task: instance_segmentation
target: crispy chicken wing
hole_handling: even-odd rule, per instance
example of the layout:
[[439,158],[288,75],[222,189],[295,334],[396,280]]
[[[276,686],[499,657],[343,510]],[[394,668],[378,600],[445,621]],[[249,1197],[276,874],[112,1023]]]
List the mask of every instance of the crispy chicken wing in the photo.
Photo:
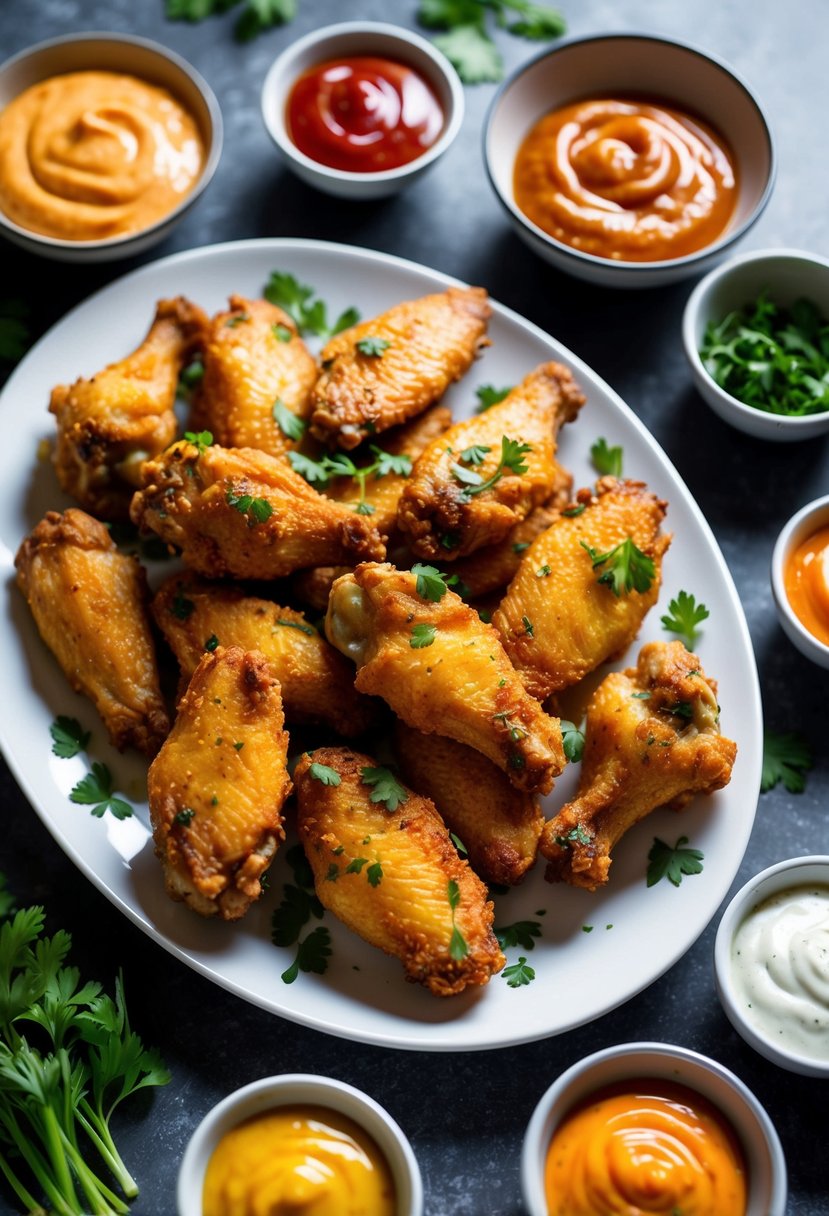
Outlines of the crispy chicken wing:
[[168,893],[206,917],[217,914],[224,920],[237,920],[262,893],[261,880],[284,836],[282,806],[291,788],[287,770],[288,735],[285,731],[279,687],[264,656],[235,647],[221,648],[203,656],[179,705],[174,727],[148,773],[149,806],[156,851],[163,865]]
[[[473,600],[488,596],[506,587],[510,582],[520,566],[523,554],[535,538],[553,523],[559,512],[559,508],[547,505],[535,509],[511,530],[503,540],[494,545],[483,548],[468,557],[459,559],[451,565],[451,574],[456,574],[466,589],[464,595]],[[567,475],[567,491],[562,506],[569,501],[572,479]]]
[[592,890],[607,881],[613,847],[628,829],[657,807],[667,805],[679,810],[697,793],[709,794],[729,783],[737,745],[721,735],[715,682],[707,678],[696,655],[688,652],[680,641],[649,643],[642,648],[636,667],[608,675],[593,694],[587,709],[584,754],[577,797],[544,826],[540,848],[549,861],[545,877]]
[[335,581],[329,600],[325,631],[331,643],[357,663],[356,688],[383,697],[401,719],[421,731],[446,735],[481,752],[507,774],[511,785],[528,793],[548,792],[565,763],[558,719],[549,717],[526,691],[504,652],[495,630],[445,586],[435,570],[428,576],[397,570],[392,565],[366,563]]
[[395,727],[394,749],[403,777],[409,786],[432,801],[449,829],[459,837],[467,851],[469,862],[476,874],[488,883],[511,885],[518,883],[535,861],[544,818],[537,798],[514,789],[505,776],[486,756],[462,744],[440,735],[425,735],[398,720]]
[[384,556],[385,548],[371,520],[323,497],[281,459],[252,449],[225,449],[216,445],[203,447],[182,440],[143,467],[143,489],[136,493],[131,510],[132,521],[181,549],[185,564],[204,576],[267,579],[282,577],[302,567]]
[[175,438],[176,422],[173,411],[179,375],[203,332],[208,319],[198,307],[181,297],[159,302],[152,325],[142,344],[130,355],[88,379],[81,378],[71,386],[59,385],[52,391],[49,409],[57,418],[57,441],[53,459],[60,486],[89,512],[109,520],[127,520],[131,495],[139,483],[141,462],[161,452]]
[[171,576],[161,585],[152,602],[152,614],[178,660],[185,685],[204,654],[208,642],[260,652],[268,660],[272,674],[280,683],[283,706],[288,723],[319,723],[329,725],[347,738],[358,737],[377,719],[372,702],[354,690],[354,667],[297,611],[245,593],[238,585],[211,583],[186,573]]
[[[580,490],[575,510],[563,513],[531,544],[492,622],[502,635],[504,646],[529,691],[540,700],[579,681],[605,660],[622,652],[636,636],[646,612],[657,600],[661,578],[661,559],[671,540],[659,531],[667,506],[640,483],[604,478],[598,484],[596,497],[587,490]],[[630,542],[653,564],[653,573],[639,584],[645,589],[616,590],[605,580],[613,558],[595,566],[588,548],[598,557]]]
[[[314,874],[316,894],[324,905],[365,940],[402,961],[408,981],[421,983],[437,996],[452,996],[472,985],[484,985],[506,962],[492,931],[493,906],[481,881],[458,855],[441,818],[430,801],[400,786],[403,796],[392,811],[389,803],[375,800],[375,788],[363,781],[366,771],[378,767],[371,757],[341,748],[325,748],[301,757],[295,771],[298,831]],[[318,779],[319,766],[327,767],[326,783]],[[331,770],[339,780],[332,783]]]
[[320,353],[323,370],[314,391],[312,433],[321,440],[350,450],[363,440],[407,420],[437,401],[452,382],[462,377],[485,342],[485,332],[491,311],[484,288],[454,288],[397,305],[379,316],[359,324],[333,337]]
[[[481,414],[458,423],[429,445],[417,462],[413,473],[402,493],[398,510],[398,524],[414,553],[423,558],[453,559],[501,541],[532,509],[549,501],[561,476],[555,458],[557,433],[562,425],[576,416],[585,399],[568,369],[557,363],[547,363],[534,370],[503,400]],[[508,440],[519,447],[509,461]]]
[[203,346],[204,375],[194,395],[190,426],[193,431],[208,430],[220,446],[256,448],[276,456],[296,446],[310,412],[311,392],[319,371],[289,315],[265,300],[230,296],[230,310],[214,316],[208,324]]
[[169,719],[160,691],[158,670],[147,611],[148,592],[144,570],[134,558],[120,554],[105,526],[81,510],[70,508],[63,515],[49,511],[21,545],[16,557],[17,581],[29,605],[41,636],[56,657],[74,690],[88,695],[98,710],[114,745],[121,750],[130,744],[149,756],[156,754],[169,729]]

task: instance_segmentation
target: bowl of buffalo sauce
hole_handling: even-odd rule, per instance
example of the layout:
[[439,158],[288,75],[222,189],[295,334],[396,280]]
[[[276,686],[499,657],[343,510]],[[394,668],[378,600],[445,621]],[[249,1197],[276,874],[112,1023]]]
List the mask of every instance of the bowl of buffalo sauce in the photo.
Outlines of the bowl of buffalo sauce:
[[829,668],[829,494],[807,504],[795,513],[780,532],[772,554],[771,571],[772,590],[781,626],[790,640],[803,655],[824,668]]
[[784,1216],[787,1190],[785,1161],[777,1134],[764,1109],[743,1082],[717,1062],[687,1049],[659,1043],[630,1043],[605,1049],[581,1060],[560,1076],[541,1098],[527,1128],[522,1159],[522,1183],[525,1205],[531,1216],[605,1216],[608,1211],[646,1211],[666,1216],[681,1212],[708,1212],[723,1216]]
[[350,22],[315,30],[288,47],[271,66],[262,89],[262,115],[268,131],[290,168],[307,183],[334,196],[356,199],[373,199],[392,195],[422,175],[447,151],[461,127],[464,108],[463,90],[455,69],[429,41],[403,28],[382,23]]

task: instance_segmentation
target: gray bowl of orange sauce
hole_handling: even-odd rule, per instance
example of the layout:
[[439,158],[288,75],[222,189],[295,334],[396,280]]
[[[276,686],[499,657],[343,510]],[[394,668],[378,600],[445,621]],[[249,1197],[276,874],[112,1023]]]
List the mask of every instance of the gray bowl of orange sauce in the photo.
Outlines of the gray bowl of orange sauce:
[[0,66],[0,235],[34,253],[64,261],[93,262],[132,256],[163,240],[206,188],[218,164],[222,143],[222,120],[218,102],[204,79],[182,58],[159,44],[135,36],[95,32],[58,37],[22,51]]
[[609,34],[563,41],[520,67],[500,88],[490,106],[483,132],[484,156],[490,182],[519,236],[542,258],[560,270],[604,286],[642,287],[668,283],[703,272],[725,255],[759,218],[769,199],[776,173],[772,134],[757,98],[728,66],[696,48],[665,38],[632,34]]
[[529,1216],[604,1216],[609,1211],[710,1212],[722,1216],[785,1216],[787,1185],[786,1165],[779,1138],[766,1112],[742,1081],[716,1061],[684,1048],[655,1042],[616,1045],[584,1058],[565,1071],[541,1097],[526,1131],[521,1168],[524,1200]]

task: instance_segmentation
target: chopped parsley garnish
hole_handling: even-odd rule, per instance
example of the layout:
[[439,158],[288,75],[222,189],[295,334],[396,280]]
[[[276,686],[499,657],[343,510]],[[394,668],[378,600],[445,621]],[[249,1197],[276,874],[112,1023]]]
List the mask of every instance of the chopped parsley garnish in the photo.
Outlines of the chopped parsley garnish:
[[579,542],[589,555],[594,571],[606,566],[596,579],[599,584],[609,586],[616,598],[635,589],[640,594],[649,590],[655,577],[655,561],[637,548],[630,536],[608,552],[600,553],[583,541]]
[[467,848],[458,835],[450,831],[450,837],[460,857],[468,857],[468,852]]
[[50,726],[50,732],[52,739],[52,753],[59,758],[70,759],[84,751],[91,737],[91,731],[85,731],[77,719],[69,716],[59,715]]
[[567,720],[561,720],[560,725],[562,736],[563,749],[568,761],[575,763],[581,761],[583,755],[585,739],[583,731],[572,722]]
[[491,451],[491,447],[484,445],[472,445],[461,452],[458,459],[474,466],[480,465],[483,461],[486,455]]
[[577,517],[583,513],[586,509],[585,504],[581,503],[569,507],[563,510],[561,513],[564,517],[571,518]]
[[811,747],[804,737],[796,732],[780,733],[764,730],[764,738],[761,783],[761,792],[769,791],[782,781],[786,790],[791,793],[801,793],[805,789],[806,779],[805,774],[812,768],[813,760]]
[[338,787],[341,783],[341,776],[336,770],[326,765],[316,762],[312,762],[308,770],[309,776],[327,786]]
[[530,542],[516,542],[512,544],[512,549],[514,553],[519,554],[523,553],[529,546]]
[[416,592],[421,598],[431,602],[439,602],[447,591],[447,576],[432,566],[417,562],[412,568],[412,572],[416,577]]
[[414,626],[410,636],[410,647],[416,649],[425,648],[432,645],[436,637],[437,629],[434,624],[426,623],[422,623]]
[[709,611],[703,603],[697,603],[693,594],[680,590],[675,598],[671,599],[668,606],[668,613],[661,617],[662,626],[666,631],[676,633],[685,641],[689,650],[693,650],[699,632],[696,627],[710,616]]
[[275,624],[282,627],[293,628],[308,636],[316,636],[316,630],[310,625],[304,622],[299,622],[281,618],[276,618]]
[[226,502],[247,518],[248,526],[252,527],[267,521],[273,513],[272,505],[267,499],[260,497],[255,497],[247,493],[239,494],[231,487],[226,490]]
[[421,0],[417,13],[419,22],[426,27],[445,31],[433,40],[454,66],[463,82],[469,84],[499,81],[503,74],[503,59],[487,27],[488,12],[493,12],[496,27],[516,36],[538,41],[546,41],[561,35],[567,29],[564,20],[559,12],[547,5],[528,0]]
[[182,826],[189,826],[190,823],[195,816],[195,811],[191,808],[187,807],[178,812],[174,817],[174,822]]
[[202,380],[204,375],[204,363],[199,359],[195,359],[180,372],[176,393],[178,397],[184,400],[188,399],[192,392]]
[[185,432],[184,437],[185,441],[197,447],[199,456],[203,454],[206,448],[213,444],[213,434],[209,431],[205,430],[197,433],[189,431]]
[[242,324],[248,322],[250,319],[250,314],[243,312],[230,316],[224,323],[226,327],[235,328]]
[[282,433],[289,439],[295,441],[301,440],[306,430],[306,422],[286,406],[278,397],[274,402],[272,409],[274,419]]
[[376,480],[391,473],[405,478],[411,475],[413,464],[411,457],[387,452],[375,445],[370,445],[370,449],[376,459],[368,465],[358,467],[351,458],[343,453],[323,456],[321,460],[317,461],[299,453],[291,451],[287,454],[292,467],[306,480],[324,489],[333,477],[350,477],[357,481],[359,488],[359,497],[355,510],[361,514],[372,514],[375,508],[365,501],[366,483],[371,476]]
[[534,949],[536,939],[541,937],[541,927],[539,922],[530,920],[516,922],[511,925],[499,927],[495,926],[493,931],[502,949],[513,947],[521,947],[529,951]]
[[491,385],[483,385],[478,387],[475,391],[479,403],[475,409],[478,414],[485,412],[494,405],[505,399],[512,390],[512,387],[496,388]]
[[277,340],[283,343],[287,343],[291,341],[293,336],[291,329],[281,323],[272,324],[272,331]]
[[447,884],[447,896],[452,915],[452,932],[449,947],[449,954],[453,961],[460,961],[468,956],[468,945],[463,935],[456,925],[456,910],[460,903],[460,892],[458,883],[452,878]]
[[540,578],[549,576],[551,573],[551,567],[545,563],[536,571],[536,577]]
[[296,885],[285,884],[281,905],[272,913],[271,938],[275,945],[282,947],[291,945],[298,941],[302,929],[311,918],[322,919],[324,912],[323,906],[314,892],[314,877],[300,844],[288,850],[287,859],[293,871]]
[[220,644],[217,635],[213,632],[206,640],[204,644],[204,650],[211,653],[215,651]]
[[294,962],[281,975],[282,981],[287,984],[293,983],[301,971],[307,973],[324,974],[328,965],[328,959],[332,954],[330,932],[325,926],[318,926],[303,939],[297,943],[297,950]]
[[609,446],[605,437],[601,437],[590,447],[590,454],[594,467],[599,474],[613,476],[619,479],[622,475],[623,463],[623,448],[619,446]]
[[525,635],[530,637],[534,637],[534,627],[529,618],[525,614],[522,617],[522,623],[524,627]]
[[179,620],[186,621],[192,614],[195,609],[195,603],[184,595],[180,587],[178,587],[170,604],[169,612]]
[[569,848],[574,844],[589,845],[594,837],[579,824],[578,824],[564,835],[556,835],[554,838],[555,843],[563,848]]
[[[273,271],[263,293],[266,299],[284,310],[294,320],[300,333],[311,333],[322,338],[329,338],[354,325],[360,318],[356,309],[350,308],[341,313],[332,326],[328,325],[326,304],[322,299],[316,298],[314,288],[301,283],[290,273]],[[260,4],[263,0],[248,0],[252,3]]]
[[376,888],[380,883],[383,876],[382,864],[378,860],[367,867],[366,876],[369,885]]
[[693,718],[693,706],[691,702],[685,701],[681,701],[665,706],[666,711],[671,714],[677,716],[686,721],[691,721]]
[[[519,476],[527,472],[528,467],[523,457],[532,450],[532,446],[510,438],[504,434],[501,441],[501,453],[499,462],[493,474],[484,481],[479,474],[456,463],[451,466],[452,474],[465,485],[461,496],[466,499],[484,492],[494,487],[508,471]],[[484,448],[478,448],[474,451],[481,452]]]
[[518,962],[505,967],[501,974],[506,981],[509,987],[516,988],[530,984],[535,978],[535,970],[527,964],[527,960],[525,956],[519,956]]
[[131,817],[133,813],[131,805],[114,794],[112,774],[106,764],[99,762],[94,762],[90,773],[76,783],[69,795],[69,800],[76,804],[91,805],[91,815],[101,818],[108,811],[117,819],[121,820]]
[[364,866],[368,864],[368,858],[353,858],[348,864],[345,869],[344,873],[354,873],[359,874]]
[[383,766],[366,766],[361,768],[361,782],[373,788],[370,797],[371,802],[376,803],[382,802],[390,812],[396,811],[399,806],[407,800],[408,794],[404,786],[399,783],[390,769]]
[[673,847],[656,837],[648,855],[647,886],[651,887],[665,877],[676,887],[681,885],[683,877],[701,873],[703,869],[703,853],[696,849],[683,847],[688,844],[687,836],[680,836]]
[[381,357],[391,344],[389,340],[384,339],[372,336],[368,336],[356,342],[356,347],[359,353],[367,357]]

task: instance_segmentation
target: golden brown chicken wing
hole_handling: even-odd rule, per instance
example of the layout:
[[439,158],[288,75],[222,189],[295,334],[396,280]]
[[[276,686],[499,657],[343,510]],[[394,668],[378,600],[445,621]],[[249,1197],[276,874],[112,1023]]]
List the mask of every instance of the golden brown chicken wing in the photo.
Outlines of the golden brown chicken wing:
[[454,425],[423,452],[401,496],[397,522],[413,552],[422,557],[446,560],[461,557],[502,540],[521,519],[550,499],[561,479],[555,456],[557,435],[561,425],[575,417],[585,399],[568,369],[557,363],[547,363],[532,371],[507,397],[481,414]]
[[289,467],[285,460],[251,449],[229,449],[179,442],[143,467],[143,489],[136,493],[131,508],[132,521],[181,549],[185,564],[204,576],[267,579],[283,577],[300,568],[384,555],[385,548],[371,520],[323,497]]
[[279,682],[287,723],[326,723],[348,739],[358,737],[377,719],[373,703],[354,689],[354,667],[297,611],[248,594],[236,585],[211,583],[186,573],[171,576],[161,585],[152,602],[152,611],[157,623],[178,660],[185,686],[206,650],[219,644],[261,653],[269,663],[272,674]]
[[76,499],[88,512],[110,520],[126,521],[133,492],[138,485],[141,463],[162,451],[175,438],[176,422],[173,411],[179,374],[200,339],[207,319],[203,311],[182,297],[159,301],[154,321],[144,341],[133,353],[89,379],[80,378],[71,386],[59,385],[52,391],[49,409],[56,416],[58,432],[53,461],[61,488]]
[[535,861],[544,818],[537,798],[514,789],[501,771],[481,753],[440,735],[425,735],[398,720],[395,727],[394,750],[406,783],[433,802],[447,826],[463,843],[473,870],[487,883],[510,885],[518,883]]
[[646,489],[642,483],[604,478],[598,483],[596,497],[587,490],[579,491],[575,508],[566,510],[531,544],[493,620],[507,652],[529,691],[540,700],[579,681],[605,660],[622,652],[636,636],[646,612],[657,600],[661,578],[661,559],[671,540],[659,532],[667,505]]
[[322,441],[350,450],[363,440],[417,415],[439,399],[450,384],[464,374],[483,345],[490,308],[484,288],[450,288],[446,291],[399,304],[377,317],[361,323],[333,337],[321,351],[322,372],[313,394],[312,433]]
[[[471,555],[452,563],[451,574],[455,574],[466,589],[464,595],[473,600],[488,596],[506,587],[519,569],[523,554],[535,538],[553,523],[560,509],[549,505],[536,508],[510,531],[506,537],[497,544],[483,548]],[[563,506],[569,501],[572,478],[567,475],[566,481],[569,485]]]
[[316,363],[298,333],[294,322],[284,311],[265,300],[230,296],[230,310],[218,314],[209,321],[203,344],[204,375],[194,395],[190,426],[193,431],[209,430],[215,442],[225,447],[255,448],[276,456],[296,446],[304,431],[310,411],[310,394],[318,374]]
[[401,960],[408,980],[421,983],[437,996],[452,996],[472,985],[484,985],[506,962],[492,931],[493,906],[481,881],[455,851],[447,830],[432,803],[398,784],[389,798],[379,798],[385,789],[374,780],[382,772],[371,757],[340,748],[325,748],[302,756],[295,771],[298,831],[314,874],[316,892],[321,902],[363,939]]
[[179,705],[174,727],[148,773],[149,806],[156,851],[163,865],[168,893],[204,916],[218,915],[225,920],[237,920],[262,893],[261,879],[284,836],[282,806],[291,788],[287,770],[288,735],[285,731],[279,687],[264,656],[235,647],[221,648],[203,656]]
[[709,794],[729,783],[737,745],[721,735],[715,682],[707,678],[697,657],[676,641],[649,643],[642,648],[636,667],[608,675],[593,694],[587,709],[584,753],[577,797],[544,826],[540,849],[549,860],[545,877],[592,890],[607,881],[611,851],[623,834],[653,809],[666,805],[680,810],[697,793]]
[[157,752],[169,729],[169,718],[160,692],[158,671],[147,611],[148,592],[144,570],[134,558],[120,554],[105,526],[82,511],[71,507],[63,515],[49,511],[21,545],[16,557],[17,581],[29,605],[41,636],[56,657],[74,690],[88,696],[94,703],[116,748],[132,745],[150,757]]
[[483,753],[507,774],[511,785],[528,793],[548,792],[565,762],[558,719],[549,717],[525,690],[505,654],[495,630],[480,620],[478,614],[447,588],[439,573],[429,566],[401,572],[390,565],[366,563],[336,581],[330,595],[325,629],[330,642],[357,663],[356,688],[383,698],[403,721],[425,733],[446,735]]

